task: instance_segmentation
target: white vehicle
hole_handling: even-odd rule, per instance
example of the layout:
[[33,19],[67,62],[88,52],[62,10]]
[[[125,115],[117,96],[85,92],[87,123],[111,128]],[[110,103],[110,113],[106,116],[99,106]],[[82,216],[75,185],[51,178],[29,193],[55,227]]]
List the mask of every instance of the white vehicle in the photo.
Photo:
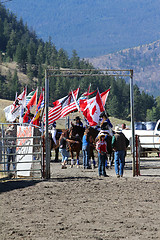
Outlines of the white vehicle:
[[[151,128],[147,127],[148,126],[144,123],[141,123],[141,129],[145,129],[145,125],[146,126],[146,130],[136,130],[136,125],[135,128],[135,135],[138,135],[139,137],[140,142],[141,146],[141,151],[152,151],[154,149],[160,150],[160,118],[155,125],[154,129],[152,129],[154,125],[152,123],[152,127]],[[124,129],[122,131],[127,138],[129,139],[130,143],[131,143],[132,134],[132,130],[130,129]]]

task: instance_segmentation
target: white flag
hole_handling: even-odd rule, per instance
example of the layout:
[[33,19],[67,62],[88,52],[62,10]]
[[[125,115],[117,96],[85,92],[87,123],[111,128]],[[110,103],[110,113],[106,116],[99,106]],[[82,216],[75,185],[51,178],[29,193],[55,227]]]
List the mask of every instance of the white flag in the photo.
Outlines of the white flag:
[[22,110],[22,108],[25,108],[26,104],[26,88],[24,88],[23,92],[16,98],[12,105],[7,106],[4,110],[6,119],[7,121],[12,122],[19,116],[20,116],[20,114]]

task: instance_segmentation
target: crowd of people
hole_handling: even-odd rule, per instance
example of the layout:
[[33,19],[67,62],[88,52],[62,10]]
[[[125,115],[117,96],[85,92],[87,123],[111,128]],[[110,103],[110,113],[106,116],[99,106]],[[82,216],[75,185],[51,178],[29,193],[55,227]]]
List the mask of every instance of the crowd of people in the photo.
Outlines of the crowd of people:
[[[88,128],[85,128],[83,137],[82,138],[83,167],[85,169],[91,169],[91,157],[92,159],[92,167],[95,168],[96,164],[94,153],[94,149],[97,151],[98,159],[98,174],[100,178],[102,176],[107,177],[106,168],[107,170],[108,166],[107,162],[108,158],[107,144],[107,140],[111,137],[111,147],[114,154],[114,160],[115,172],[117,177],[122,177],[123,175],[125,160],[126,153],[126,149],[129,144],[128,140],[117,125],[113,131],[113,126],[111,123],[107,114],[103,112],[100,116],[100,120],[99,133],[94,140],[91,134],[90,136]],[[5,133],[6,137],[6,142],[7,147],[6,151],[7,155],[7,171],[10,172],[10,164],[12,160],[13,166],[13,170],[16,170],[15,160],[16,144],[16,127],[17,125],[13,123],[7,128]],[[68,143],[79,143],[76,141],[70,139],[67,135],[67,131],[62,133],[58,141],[59,147],[59,151],[62,157],[62,168],[66,170],[67,166],[69,156],[69,152],[67,148]],[[54,143],[57,144],[56,137],[56,121],[50,127],[50,129]],[[74,120],[75,122],[70,124],[76,125],[81,128],[84,128],[81,118],[78,115]],[[126,128],[126,124],[122,124],[122,129]]]
[[[107,161],[108,159],[107,142],[107,138],[111,137],[111,144],[112,150],[114,153],[114,158],[115,172],[117,177],[123,177],[123,174],[125,162],[126,150],[129,144],[129,141],[122,132],[122,130],[117,126],[116,125],[115,130],[112,129],[113,127],[107,115],[108,114],[103,113],[100,117],[101,117],[100,122],[99,133],[94,141],[93,138],[90,134],[89,136],[89,132],[88,128],[85,128],[84,134],[82,138],[82,142],[83,164],[83,168],[86,169],[90,169],[91,167],[91,157],[92,159],[93,167],[95,167],[96,163],[94,157],[93,151],[94,147],[98,154],[98,174],[100,178],[102,176],[107,177],[106,170],[108,167]],[[68,151],[66,150],[67,144],[67,142],[72,141],[64,135],[66,134],[62,132],[62,134],[59,141],[60,145],[60,152],[62,156],[62,168],[66,168],[66,165],[68,161]],[[79,116],[78,116],[74,119],[75,121],[75,125],[83,128],[83,124]],[[126,128],[126,124],[122,124],[122,129]]]

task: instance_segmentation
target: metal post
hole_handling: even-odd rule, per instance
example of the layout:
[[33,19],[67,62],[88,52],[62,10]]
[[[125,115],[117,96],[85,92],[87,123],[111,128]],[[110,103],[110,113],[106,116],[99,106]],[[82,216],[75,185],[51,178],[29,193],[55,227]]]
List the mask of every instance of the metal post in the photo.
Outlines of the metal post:
[[135,155],[136,159],[136,176],[140,175],[139,174],[139,136],[137,135],[135,135],[135,140],[136,144],[135,142],[136,150],[136,157]]
[[70,119],[68,115],[67,121],[68,119],[67,124],[68,130],[70,127]]
[[134,120],[134,101],[133,86],[133,70],[130,70],[130,75],[131,73],[130,80],[130,99],[131,115],[131,121],[132,137],[132,152],[133,156],[132,165],[132,172],[134,177],[135,175],[135,135]]
[[2,123],[2,150],[3,158],[4,166],[4,170],[6,170],[5,167],[6,163],[5,162],[5,152],[4,141],[4,137],[5,133],[4,132],[4,126]]
[[49,143],[48,128],[48,115],[49,99],[49,83],[47,70],[45,70],[45,114],[46,118],[45,127],[45,140],[46,156],[46,178],[49,179],[50,177],[50,154]]

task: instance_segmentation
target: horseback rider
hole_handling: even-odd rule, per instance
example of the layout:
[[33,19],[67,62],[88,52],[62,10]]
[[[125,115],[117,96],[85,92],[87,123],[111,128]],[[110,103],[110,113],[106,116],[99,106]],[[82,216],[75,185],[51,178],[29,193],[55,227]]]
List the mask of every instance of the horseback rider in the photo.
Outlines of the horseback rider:
[[83,124],[80,117],[79,116],[75,116],[77,117],[73,120],[76,121],[75,125],[83,128]]
[[112,137],[113,135],[112,128],[113,126],[108,117],[108,115],[104,110],[100,115],[99,117],[101,118],[100,121],[101,121],[100,125],[101,129],[103,132],[108,132]]

